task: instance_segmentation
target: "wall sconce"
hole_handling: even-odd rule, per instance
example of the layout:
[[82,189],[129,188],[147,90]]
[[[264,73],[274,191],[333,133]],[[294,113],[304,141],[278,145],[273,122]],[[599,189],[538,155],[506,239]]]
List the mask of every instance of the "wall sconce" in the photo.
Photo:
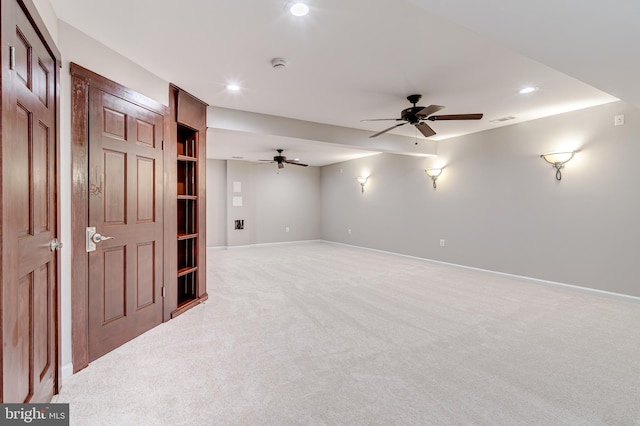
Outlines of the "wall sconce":
[[438,178],[441,174],[442,172],[442,168],[432,168],[430,169],[426,169],[425,171],[431,178],[433,182],[433,188],[435,189],[437,186],[436,182]]
[[575,156],[575,150],[570,152],[555,152],[543,154],[539,156],[549,163],[553,165],[556,169],[556,180],[562,180],[561,170],[567,162],[568,162]]
[[369,177],[367,176],[359,176],[358,178],[357,176],[357,181],[360,183],[362,191],[363,194],[364,192],[364,187],[367,182]]

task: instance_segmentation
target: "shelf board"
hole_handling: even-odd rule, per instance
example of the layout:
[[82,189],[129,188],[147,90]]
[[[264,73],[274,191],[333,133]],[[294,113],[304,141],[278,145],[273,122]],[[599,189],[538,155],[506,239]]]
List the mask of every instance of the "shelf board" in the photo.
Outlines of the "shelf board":
[[193,234],[179,234],[177,237],[178,240],[182,240],[193,239],[199,236],[197,235],[199,234],[195,233]]
[[197,271],[198,267],[196,266],[194,267],[190,267],[179,269],[178,272],[177,276],[180,277],[196,271]]
[[198,196],[192,195],[183,195],[179,194],[178,196],[177,194],[177,199],[180,200],[197,200],[198,198]]
[[177,155],[177,159],[178,161],[182,161],[197,162],[197,158],[195,157],[183,155]]

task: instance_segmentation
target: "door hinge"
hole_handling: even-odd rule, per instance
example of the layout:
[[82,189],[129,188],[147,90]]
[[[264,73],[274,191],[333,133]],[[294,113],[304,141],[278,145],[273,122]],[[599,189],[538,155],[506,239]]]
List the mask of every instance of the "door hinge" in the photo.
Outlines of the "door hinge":
[[9,62],[9,68],[10,70],[14,70],[15,68],[15,47],[13,46],[9,46],[9,57],[10,55]]
[[161,294],[162,292],[162,297],[165,297],[165,288],[163,285],[162,289]]
[[162,140],[161,147],[162,150],[166,149],[165,148],[165,142],[166,141]]

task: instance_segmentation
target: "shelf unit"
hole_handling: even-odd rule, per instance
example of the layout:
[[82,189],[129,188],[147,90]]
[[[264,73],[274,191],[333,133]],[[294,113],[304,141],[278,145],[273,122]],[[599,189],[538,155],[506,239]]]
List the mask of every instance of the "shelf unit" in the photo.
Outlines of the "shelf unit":
[[167,167],[171,167],[176,196],[167,205],[171,219],[175,224],[172,240],[168,242],[175,264],[168,266],[172,280],[168,295],[170,317],[174,317],[207,299],[206,287],[205,202],[205,165],[206,109],[207,105],[175,86],[171,85],[170,91],[171,127],[170,132],[172,140],[168,147],[171,159]]

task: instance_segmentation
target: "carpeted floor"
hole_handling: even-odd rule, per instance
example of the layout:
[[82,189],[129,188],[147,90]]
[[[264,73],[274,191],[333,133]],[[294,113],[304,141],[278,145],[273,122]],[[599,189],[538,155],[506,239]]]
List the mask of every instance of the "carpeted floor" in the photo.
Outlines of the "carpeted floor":
[[93,362],[88,368],[65,380],[57,402],[70,402],[71,425],[554,425],[640,425],[640,304],[550,287],[515,278],[321,242],[208,250],[208,301]]

